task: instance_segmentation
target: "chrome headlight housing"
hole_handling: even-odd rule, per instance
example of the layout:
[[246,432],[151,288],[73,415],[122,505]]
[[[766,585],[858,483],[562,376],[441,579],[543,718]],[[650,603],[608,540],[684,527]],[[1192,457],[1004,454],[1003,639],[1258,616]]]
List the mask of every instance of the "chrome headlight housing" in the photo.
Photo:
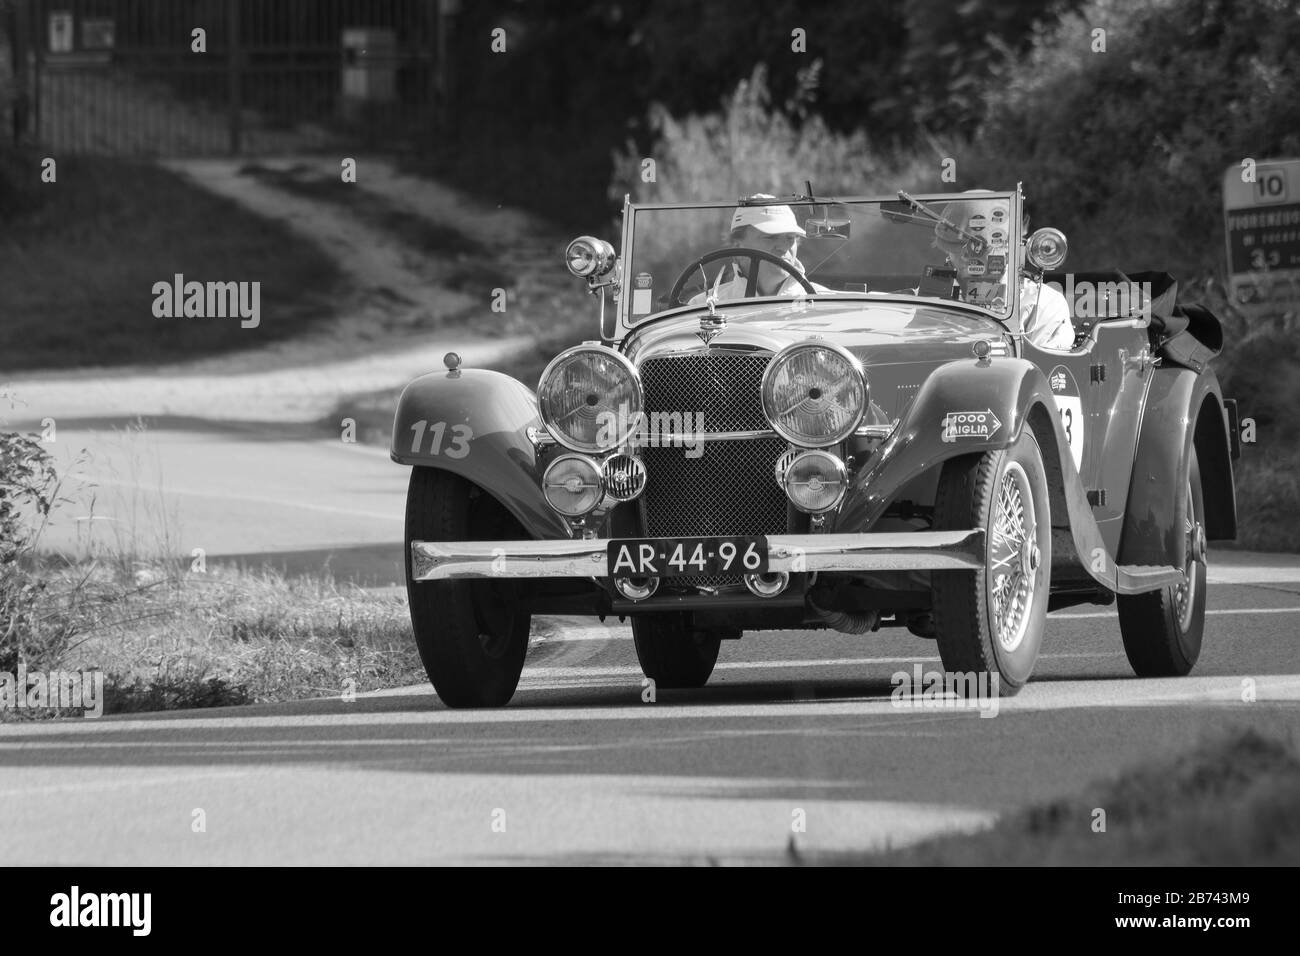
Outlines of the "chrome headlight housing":
[[596,278],[604,275],[612,269],[616,260],[615,250],[608,242],[589,236],[582,236],[570,242],[566,248],[565,255],[566,266],[573,275],[582,278]]
[[1064,234],[1059,230],[1052,228],[1041,228],[1033,233],[1026,242],[1026,260],[1034,267],[1043,271],[1051,271],[1060,267],[1065,260],[1068,250],[1068,243]]
[[643,406],[643,392],[638,372],[628,359],[613,349],[598,345],[581,345],[562,352],[545,368],[538,385],[539,414],[551,435],[562,445],[574,451],[597,454],[618,448],[640,429]]
[[795,445],[812,448],[834,445],[850,436],[861,421],[868,404],[868,388],[865,374],[857,358],[841,347],[818,341],[806,341],[790,345],[777,354],[769,364],[763,376],[761,394],[764,413],[778,435]]
[[795,454],[780,477],[780,482],[791,502],[801,511],[812,514],[821,514],[834,509],[842,502],[847,488],[847,474],[846,467],[841,459],[832,453],[822,450],[806,450]]
[[550,506],[559,513],[568,517],[580,517],[589,513],[601,503],[604,496],[599,465],[593,459],[577,454],[562,454],[547,467],[542,480],[543,494]]

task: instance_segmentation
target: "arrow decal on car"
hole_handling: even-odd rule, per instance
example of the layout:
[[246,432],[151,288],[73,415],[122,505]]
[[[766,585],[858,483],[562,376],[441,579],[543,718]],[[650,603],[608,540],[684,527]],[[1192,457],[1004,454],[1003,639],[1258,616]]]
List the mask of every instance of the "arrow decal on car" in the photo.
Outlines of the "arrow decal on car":
[[942,420],[941,441],[949,443],[955,442],[960,439],[973,439],[990,440],[1002,424],[990,408],[982,411],[958,411],[948,412]]

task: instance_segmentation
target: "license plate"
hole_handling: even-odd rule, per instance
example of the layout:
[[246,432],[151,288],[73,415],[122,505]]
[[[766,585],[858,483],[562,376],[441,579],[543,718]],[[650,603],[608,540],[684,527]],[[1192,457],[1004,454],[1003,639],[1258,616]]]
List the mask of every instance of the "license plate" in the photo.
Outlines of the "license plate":
[[647,576],[670,577],[688,575],[736,573],[766,573],[768,566],[767,540],[761,536],[720,536],[716,537],[630,539],[613,539],[607,545],[607,568],[610,576],[642,577]]

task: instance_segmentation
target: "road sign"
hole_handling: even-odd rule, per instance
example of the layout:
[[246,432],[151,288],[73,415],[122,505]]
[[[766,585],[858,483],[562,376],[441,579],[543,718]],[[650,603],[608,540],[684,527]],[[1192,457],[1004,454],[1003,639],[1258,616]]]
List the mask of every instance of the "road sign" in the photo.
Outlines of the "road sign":
[[1234,304],[1248,316],[1282,315],[1300,310],[1300,159],[1252,161],[1229,167],[1224,176],[1223,188],[1230,295]]

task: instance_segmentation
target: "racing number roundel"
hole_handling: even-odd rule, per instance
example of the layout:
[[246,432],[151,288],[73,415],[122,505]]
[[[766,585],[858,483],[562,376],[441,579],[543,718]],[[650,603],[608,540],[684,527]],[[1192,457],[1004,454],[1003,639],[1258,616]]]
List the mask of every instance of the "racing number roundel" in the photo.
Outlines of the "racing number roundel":
[[1084,431],[1084,419],[1080,394],[1076,380],[1066,367],[1058,365],[1049,374],[1049,384],[1060,415],[1063,430],[1077,470],[1081,470],[1083,453]]

